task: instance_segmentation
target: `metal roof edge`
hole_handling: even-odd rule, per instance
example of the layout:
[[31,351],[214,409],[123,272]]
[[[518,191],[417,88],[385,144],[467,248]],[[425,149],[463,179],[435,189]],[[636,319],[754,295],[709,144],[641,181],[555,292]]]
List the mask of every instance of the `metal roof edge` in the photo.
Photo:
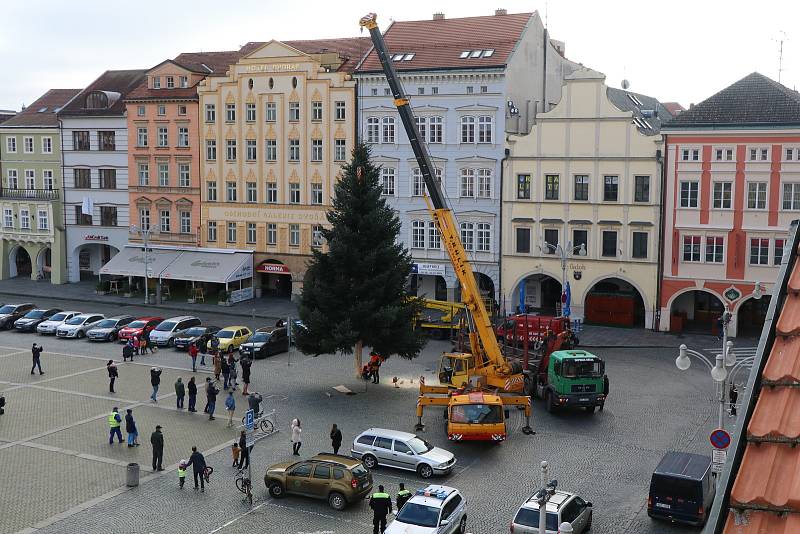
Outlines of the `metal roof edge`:
[[678,124],[674,125],[667,124],[661,126],[661,133],[682,133],[688,130],[694,130],[741,129],[774,129],[785,128],[800,129],[800,122],[794,123],[699,123],[688,125],[682,125]]
[[747,445],[746,432],[759,396],[754,394],[756,387],[760,388],[761,377],[775,339],[775,325],[778,319],[775,314],[781,311],[786,300],[788,281],[798,260],[798,245],[800,245],[800,220],[793,220],[789,227],[792,238],[792,253],[788,261],[781,266],[776,283],[775,297],[771,300],[751,371],[741,405],[747,409],[738,420],[732,433],[733,439],[729,451],[734,452],[723,472],[719,486],[724,494],[715,499],[706,525],[701,534],[722,534],[726,523],[730,506],[730,494]]
[[[502,64],[482,65],[471,66],[443,67],[438,67],[434,68],[428,67],[417,68],[397,70],[397,75],[401,76],[406,73],[434,72],[447,71],[455,71],[462,70],[469,71],[482,70],[499,69],[503,71],[507,68],[507,63]],[[355,71],[353,76],[362,75],[374,75],[383,74],[383,70],[371,70],[369,71]]]

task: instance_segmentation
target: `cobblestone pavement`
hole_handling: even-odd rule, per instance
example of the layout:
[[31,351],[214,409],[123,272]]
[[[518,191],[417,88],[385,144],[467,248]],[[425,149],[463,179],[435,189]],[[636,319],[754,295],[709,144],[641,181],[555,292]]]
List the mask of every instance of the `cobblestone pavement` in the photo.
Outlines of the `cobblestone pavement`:
[[[119,356],[120,346],[40,337],[0,331],[0,387],[9,401],[0,425],[0,532],[85,533],[257,532],[280,533],[352,533],[372,531],[366,502],[335,513],[323,502],[291,497],[281,500],[270,499],[263,486],[263,471],[268,465],[291,458],[287,422],[298,416],[304,425],[303,455],[329,450],[328,429],[334,421],[343,428],[345,448],[358,432],[372,426],[412,430],[418,376],[433,380],[440,352],[449,348],[445,342],[432,342],[413,363],[393,358],[382,368],[383,384],[376,386],[351,378],[351,355],[311,357],[294,352],[255,362],[252,388],[267,395],[266,408],[277,410],[278,432],[259,441],[253,453],[255,504],[250,510],[234,487],[229,448],[237,432],[226,427],[223,416],[212,422],[200,415],[175,410],[173,379],[191,376],[187,354],[166,349],[121,365],[116,394],[109,394],[104,359]],[[650,521],[644,510],[650,474],[665,450],[708,452],[707,435],[717,420],[711,379],[701,365],[681,374],[674,366],[675,343],[662,349],[592,348],[607,361],[612,391],[604,412],[592,416],[583,412],[545,413],[540,402],[534,402],[534,437],[521,434],[522,414],[512,410],[511,437],[501,446],[447,443],[443,418],[433,409],[426,416],[425,439],[454,451],[459,461],[455,472],[441,481],[460,488],[469,501],[469,530],[476,534],[506,532],[516,507],[536,489],[539,461],[547,460],[560,487],[577,492],[594,503],[594,531],[601,533],[645,532],[660,533],[683,532],[687,529]],[[194,444],[204,451],[215,472],[206,493],[195,493],[190,482],[179,491],[174,466]],[[140,431],[141,447],[108,446],[106,416],[113,405],[133,408]],[[155,424],[164,425],[166,473],[150,473],[149,436]],[[424,484],[414,473],[378,468],[374,478],[393,494],[402,480],[413,489]],[[158,404],[150,404],[148,368],[155,364],[165,367]],[[29,375],[30,343],[43,342],[45,376]],[[143,479],[137,488],[124,488],[126,463],[141,463]],[[221,326],[242,321],[218,314],[201,317]],[[342,383],[356,394],[346,396],[331,389]],[[713,350],[718,343],[712,338],[695,348]],[[202,383],[209,372],[201,369],[196,380]],[[397,375],[399,387],[393,388],[389,380]]]

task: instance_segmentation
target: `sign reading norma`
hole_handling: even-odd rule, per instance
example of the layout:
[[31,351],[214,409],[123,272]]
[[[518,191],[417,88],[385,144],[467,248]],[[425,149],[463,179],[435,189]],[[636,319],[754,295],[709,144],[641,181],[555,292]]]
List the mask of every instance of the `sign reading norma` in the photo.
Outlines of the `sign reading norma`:
[[325,211],[321,209],[317,210],[299,209],[295,210],[283,209],[255,208],[240,208],[208,207],[208,218],[212,220],[225,220],[232,221],[236,220],[259,221],[267,223],[314,223],[321,224],[327,221]]
[[429,263],[413,263],[412,266],[412,273],[422,275],[432,275],[445,276],[445,264]]

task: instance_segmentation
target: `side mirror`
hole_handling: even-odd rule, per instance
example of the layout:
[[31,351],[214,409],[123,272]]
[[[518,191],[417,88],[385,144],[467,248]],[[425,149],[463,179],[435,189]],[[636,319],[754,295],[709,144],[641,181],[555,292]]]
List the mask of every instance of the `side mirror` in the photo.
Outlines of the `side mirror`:
[[586,502],[586,506],[591,508],[593,506],[592,502]]
[[406,454],[410,456],[413,456],[415,453],[412,451],[408,451]]
[[442,519],[440,522],[440,526],[445,526],[449,525],[450,522],[449,519]]

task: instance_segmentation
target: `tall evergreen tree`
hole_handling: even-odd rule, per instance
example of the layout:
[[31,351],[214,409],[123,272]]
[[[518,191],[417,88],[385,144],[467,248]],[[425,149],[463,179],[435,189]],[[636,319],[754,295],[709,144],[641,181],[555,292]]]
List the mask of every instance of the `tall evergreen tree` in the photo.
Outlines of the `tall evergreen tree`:
[[395,353],[404,358],[412,358],[418,355],[424,342],[414,324],[419,308],[418,302],[406,298],[405,286],[413,268],[409,253],[398,240],[401,224],[397,215],[381,196],[380,169],[371,163],[369,146],[360,143],[354,148],[351,161],[343,169],[343,176],[336,184],[332,210],[328,212],[327,218],[332,227],[322,231],[328,246],[328,252],[314,251],[306,273],[298,312],[307,329],[297,340],[298,347],[306,354],[332,353],[336,351],[355,354],[354,363],[356,376],[360,375],[362,364],[362,349],[366,344],[385,357]]

